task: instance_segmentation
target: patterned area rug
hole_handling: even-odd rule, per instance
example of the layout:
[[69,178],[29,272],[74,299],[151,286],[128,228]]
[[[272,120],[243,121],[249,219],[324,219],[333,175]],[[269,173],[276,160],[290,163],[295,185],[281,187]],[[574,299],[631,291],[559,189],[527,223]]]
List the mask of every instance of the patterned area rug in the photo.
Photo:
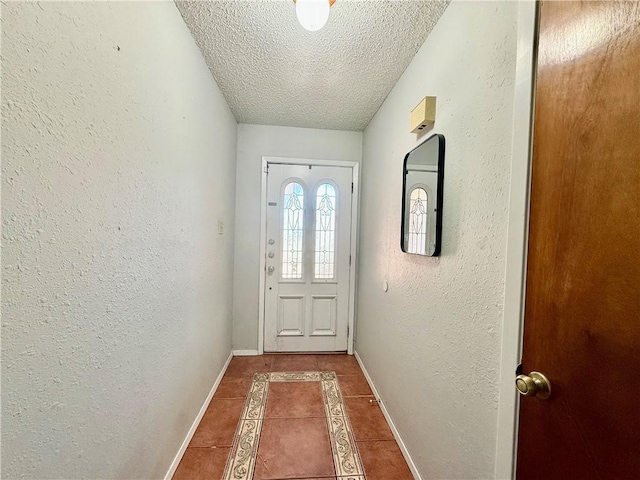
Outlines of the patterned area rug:
[[320,382],[325,413],[336,475],[339,480],[365,480],[364,472],[351,427],[342,398],[336,374],[332,372],[274,372],[270,373],[255,373],[249,393],[238,425],[223,477],[224,480],[251,480],[253,476],[262,426],[264,418],[270,382]]

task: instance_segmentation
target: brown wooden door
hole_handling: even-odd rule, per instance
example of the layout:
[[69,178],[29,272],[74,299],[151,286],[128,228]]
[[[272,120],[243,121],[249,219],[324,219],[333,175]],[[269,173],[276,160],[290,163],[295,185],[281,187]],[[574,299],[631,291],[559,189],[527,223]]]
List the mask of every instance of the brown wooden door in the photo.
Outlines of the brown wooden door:
[[538,370],[548,377],[553,388],[547,401],[532,397],[521,397],[517,468],[519,479],[640,478],[640,2],[572,2],[554,1],[541,4],[535,110],[530,223],[523,353],[523,374]]

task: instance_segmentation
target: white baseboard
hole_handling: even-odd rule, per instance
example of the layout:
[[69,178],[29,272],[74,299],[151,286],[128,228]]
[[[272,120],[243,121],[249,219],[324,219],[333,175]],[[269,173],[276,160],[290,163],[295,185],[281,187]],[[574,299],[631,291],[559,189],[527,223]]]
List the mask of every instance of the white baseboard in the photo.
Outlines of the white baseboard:
[[259,355],[259,354],[258,350],[233,350],[233,356],[255,356]]
[[167,473],[164,478],[166,480],[171,480],[191,440],[195,433],[197,428],[205,413],[223,377],[234,354],[232,351],[228,357],[219,375],[213,385],[200,410],[187,434],[187,435],[173,461]]
[[377,399],[382,412],[403,455],[415,479],[416,480],[423,480],[415,465],[390,415],[381,399],[379,394],[361,359],[356,351],[354,351],[355,357],[363,372],[366,379],[370,386],[374,396]]

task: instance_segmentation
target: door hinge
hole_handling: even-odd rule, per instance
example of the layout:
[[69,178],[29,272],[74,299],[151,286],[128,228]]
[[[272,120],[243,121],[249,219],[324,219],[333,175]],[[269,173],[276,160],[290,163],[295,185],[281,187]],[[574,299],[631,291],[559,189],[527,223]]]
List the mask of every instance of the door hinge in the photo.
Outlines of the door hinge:
[[352,257],[353,256],[349,255],[349,267],[351,267],[352,263]]
[[269,168],[268,164],[264,167],[263,172],[267,174],[268,174]]
[[353,194],[354,190],[354,184],[352,181],[351,186],[351,191]]
[[347,324],[347,338],[349,337],[350,329],[349,324]]

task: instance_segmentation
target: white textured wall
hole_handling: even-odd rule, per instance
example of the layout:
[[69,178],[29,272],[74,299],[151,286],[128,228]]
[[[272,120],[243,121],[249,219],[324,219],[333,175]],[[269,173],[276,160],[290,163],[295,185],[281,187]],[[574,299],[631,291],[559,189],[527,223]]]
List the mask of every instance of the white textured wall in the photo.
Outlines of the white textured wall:
[[[517,3],[452,2],[365,132],[364,139],[356,350],[362,358],[424,479],[465,479],[493,477],[496,438],[500,337],[503,309],[508,197],[516,44]],[[437,113],[434,131],[446,135],[443,247],[440,258],[417,257],[400,253],[402,162],[404,154],[426,138],[418,139],[408,132],[409,111],[426,95],[437,95]],[[389,284],[388,294],[381,289],[385,279]]]
[[271,156],[360,162],[362,157],[362,132],[357,132],[240,124],[238,128],[236,205],[235,257],[234,272],[234,316],[233,341],[234,349],[247,349],[256,350],[258,346],[258,323],[260,248],[260,224],[261,168],[262,156]]
[[[231,349],[232,274],[235,185],[236,124],[173,2],[5,2],[2,7],[2,272],[2,478],[159,478],[163,477]],[[217,236],[217,220],[225,222],[225,235]]]

